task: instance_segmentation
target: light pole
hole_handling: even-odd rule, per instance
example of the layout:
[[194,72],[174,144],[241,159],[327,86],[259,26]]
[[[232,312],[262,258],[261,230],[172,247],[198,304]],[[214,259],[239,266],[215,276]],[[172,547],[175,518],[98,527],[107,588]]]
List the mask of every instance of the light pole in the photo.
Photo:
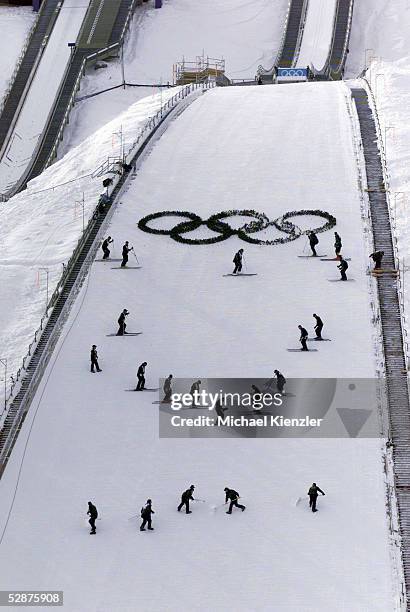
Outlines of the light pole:
[[386,164],[387,162],[387,134],[389,130],[393,130],[393,137],[394,139],[394,134],[395,126],[389,125],[384,127],[384,133],[385,137],[384,142],[385,154],[386,160]]
[[383,90],[385,87],[385,77],[384,73],[377,73],[375,79],[375,97],[377,102],[378,96],[378,79],[381,78],[383,79]]
[[84,192],[82,192],[82,200],[78,201],[75,201],[75,205],[80,204],[82,208],[82,230],[84,234],[85,228],[85,201]]
[[40,271],[44,271],[46,274],[46,305],[45,312],[47,315],[48,305],[49,286],[49,269],[45,267],[39,268]]
[[[368,63],[370,63],[370,60],[373,55],[374,51],[374,49],[370,48],[366,48],[365,51],[365,65],[364,67],[367,71]],[[369,57],[367,52],[372,52],[370,53],[369,53]]]
[[394,220],[396,224],[397,216],[397,204],[398,196],[401,196],[402,202],[405,208],[407,201],[408,192],[400,191],[395,191],[394,194],[394,215],[395,219]]
[[127,88],[126,87],[125,80],[125,75],[124,56],[124,44],[121,44],[121,65],[122,81],[123,89]]
[[123,128],[121,123],[120,129],[118,132],[114,132],[113,135],[118,136],[119,136],[120,140],[120,156],[121,162],[124,162],[124,156],[123,137]]
[[6,410],[7,402],[7,362],[7,358],[0,358],[0,363],[3,365],[4,369],[4,410]]

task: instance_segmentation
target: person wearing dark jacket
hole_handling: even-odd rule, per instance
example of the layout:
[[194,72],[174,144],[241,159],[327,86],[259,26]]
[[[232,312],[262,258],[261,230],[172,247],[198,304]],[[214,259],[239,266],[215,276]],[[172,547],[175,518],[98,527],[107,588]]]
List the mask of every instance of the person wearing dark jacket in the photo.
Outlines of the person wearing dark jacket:
[[128,261],[128,254],[132,249],[133,251],[133,247],[129,247],[129,243],[130,242],[126,241],[122,249],[122,260],[121,267],[125,267]]
[[282,394],[284,391],[284,387],[286,383],[286,380],[282,373],[280,373],[280,371],[276,369],[274,371],[275,376],[276,374],[277,384],[277,389],[280,394]]
[[187,514],[193,513],[190,511],[189,504],[190,500],[194,500],[193,495],[193,494],[195,487],[194,485],[191,485],[190,488],[183,492],[181,496],[181,501],[178,507],[178,511],[180,511],[181,510],[184,505],[185,507],[186,511],[186,515]]
[[342,241],[340,235],[336,232],[334,232],[335,240],[334,244],[335,252],[336,257],[339,258],[342,246]]
[[316,335],[316,339],[318,340],[322,340],[322,334],[321,336],[322,330],[324,325],[322,320],[318,315],[314,313],[313,316],[316,322],[314,328]]
[[312,231],[310,231],[309,234],[309,242],[312,253],[312,256],[316,257],[317,256],[316,247],[315,249],[316,246],[319,242],[317,235]]
[[190,390],[190,394],[192,397],[192,407],[195,407],[199,405],[197,402],[198,398],[198,395],[200,391],[201,380],[198,379],[198,380],[194,382],[191,386]]
[[240,249],[235,255],[233,261],[235,265],[233,273],[234,274],[240,273],[242,270],[243,249]]
[[119,328],[117,334],[119,336],[121,336],[127,333],[126,330],[126,325],[125,320],[127,315],[128,317],[129,313],[128,309],[124,309],[120,315],[118,319]]
[[96,368],[97,372],[101,372],[102,371],[99,366],[98,359],[97,347],[96,345],[92,345],[91,354],[91,372],[95,374],[95,369],[93,368]]
[[239,494],[239,493],[234,490],[227,487],[226,486],[224,490],[225,492],[225,505],[230,499],[230,503],[229,510],[225,513],[230,514],[232,513],[232,509],[234,506],[242,510],[242,513],[245,509],[245,506],[238,504]]
[[371,258],[372,258],[375,263],[374,270],[381,269],[381,265],[384,254],[384,251],[376,251],[369,256]]
[[109,186],[113,184],[113,178],[108,177],[103,180],[103,186],[104,188],[108,188]]
[[136,391],[140,391],[144,390],[145,386],[145,369],[147,365],[147,362],[143,362],[139,367],[137,371],[137,377],[138,381],[136,389]]
[[140,527],[140,531],[145,531],[145,527],[147,523],[148,525],[148,530],[154,530],[152,526],[152,522],[151,515],[155,513],[152,508],[152,500],[148,499],[145,506],[141,509],[141,517],[143,521]]
[[173,376],[171,373],[166,379],[163,386],[164,395],[164,399],[162,401],[166,403],[171,403],[172,389],[171,385]]
[[338,266],[337,266],[340,271],[341,275],[341,281],[347,281],[347,277],[346,272],[348,268],[348,264],[346,260],[345,261],[341,255],[340,258],[340,262]]
[[104,254],[103,257],[103,259],[108,259],[110,255],[110,251],[109,246],[113,241],[113,240],[110,235],[103,241],[102,245],[102,249]]
[[317,502],[318,492],[325,496],[325,493],[318,487],[316,483],[313,483],[311,487],[310,487],[308,491],[309,500],[309,506],[311,507],[312,511],[313,512],[317,512],[316,504]]
[[299,325],[298,324],[298,328],[300,331],[300,335],[301,333],[299,340],[302,346],[301,350],[303,351],[307,351],[309,350],[307,346],[308,333],[306,329],[303,326]]
[[87,515],[91,516],[90,517],[88,521],[91,527],[90,535],[92,535],[96,533],[96,529],[95,522],[98,517],[98,512],[95,505],[94,505],[89,500],[88,504],[88,508]]

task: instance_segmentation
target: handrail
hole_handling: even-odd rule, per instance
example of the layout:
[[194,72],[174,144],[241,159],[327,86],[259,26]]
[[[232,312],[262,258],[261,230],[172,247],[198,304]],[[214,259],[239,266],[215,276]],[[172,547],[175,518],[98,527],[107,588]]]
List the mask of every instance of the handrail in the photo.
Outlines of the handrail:
[[[0,430],[6,418],[14,396],[20,387],[26,369],[41,337],[42,332],[49,318],[49,313],[56,303],[68,277],[71,273],[85,243],[94,227],[94,223],[99,213],[99,204],[98,202],[83,232],[82,232],[67,264],[63,264],[63,272],[51,296],[44,314],[30,344],[21,364],[16,373],[11,376],[11,383],[5,406],[0,414]],[[205,91],[217,86],[212,80],[205,84],[198,84],[192,83],[180,88],[171,98],[166,101],[152,117],[148,118],[144,125],[140,129],[136,138],[125,156],[125,161],[131,161],[149,138],[158,125],[168,114],[175,107],[188,96],[200,90]],[[108,196],[113,193],[121,179],[119,174],[111,186]],[[37,376],[42,374],[40,362]],[[36,384],[37,377],[31,384]]]

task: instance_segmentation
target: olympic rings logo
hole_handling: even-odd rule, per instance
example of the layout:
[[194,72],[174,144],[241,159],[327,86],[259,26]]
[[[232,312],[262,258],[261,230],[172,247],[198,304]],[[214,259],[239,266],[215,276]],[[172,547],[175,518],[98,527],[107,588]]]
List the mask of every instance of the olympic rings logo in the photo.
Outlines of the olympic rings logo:
[[280,69],[279,71],[279,75],[282,76],[295,77],[306,76],[306,69]]
[[[205,221],[197,214],[187,211],[164,211],[151,214],[143,218],[138,222],[138,226],[142,231],[153,234],[170,236],[174,240],[184,244],[197,245],[212,244],[224,241],[235,235],[246,242],[261,245],[270,245],[283,244],[294,240],[311,231],[317,233],[327,231],[336,225],[336,218],[325,211],[317,210],[304,210],[288,212],[273,221],[269,220],[266,214],[251,210],[229,210],[212,215]],[[319,227],[302,230],[290,220],[299,216],[315,216],[325,218],[325,223]],[[181,217],[186,219],[170,229],[161,229],[150,227],[148,223],[164,217]],[[265,230],[272,226],[286,235],[272,240],[263,239],[254,235],[258,232]],[[199,229],[203,225],[217,234],[208,238],[189,238],[184,235]],[[236,216],[250,217],[250,221],[236,229],[230,226],[225,220]]]

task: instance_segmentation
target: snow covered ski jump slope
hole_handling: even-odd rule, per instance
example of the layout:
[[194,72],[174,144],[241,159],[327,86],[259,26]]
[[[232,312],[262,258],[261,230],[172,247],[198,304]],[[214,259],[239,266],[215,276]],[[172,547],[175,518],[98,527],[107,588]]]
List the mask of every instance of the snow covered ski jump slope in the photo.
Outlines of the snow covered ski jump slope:
[[7,193],[24,173],[36,148],[47,122],[52,106],[71,56],[71,50],[67,43],[75,42],[81,26],[89,4],[86,0],[65,0],[60,7],[58,16],[35,76],[8,139],[1,152],[0,167],[0,193]]
[[[345,97],[351,94],[339,83],[315,83],[298,85],[216,89],[196,100],[168,128],[146,158],[114,214],[108,233],[116,239],[112,255],[117,259],[124,240],[132,243],[143,268],[120,272],[99,261],[93,265],[37,393],[0,484],[0,588],[50,589],[50,584],[65,590],[66,611],[180,610],[182,599],[200,612],[235,610],[270,610],[382,612],[393,609],[394,587],[390,562],[380,439],[246,439],[242,438],[164,439],[158,438],[158,410],[153,393],[124,393],[135,385],[136,366],[147,361],[147,387],[158,387],[158,378],[170,375],[194,379],[212,377],[271,377],[275,367],[289,377],[375,377],[378,336],[371,322],[367,268],[369,245],[365,241],[352,130]],[[205,220],[212,214],[234,209],[259,211],[274,221],[290,211],[321,209],[336,217],[352,283],[328,283],[339,276],[336,263],[298,257],[308,252],[304,237],[278,246],[255,246],[234,236],[212,245],[180,244],[167,235],[144,234],[136,223],[146,215],[163,211],[190,211]],[[323,315],[331,342],[322,343],[314,354],[290,353],[285,349],[298,346],[298,323],[312,329],[312,312]],[[222,503],[226,485],[240,491],[246,510],[227,517],[223,508],[210,511]],[[147,496],[153,499],[155,532],[140,534],[135,516]],[[316,515],[310,513],[306,500],[294,505],[314,478],[326,491]],[[176,512],[180,493],[192,482],[202,503],[193,504],[191,516]],[[121,309],[128,308],[130,330],[144,332],[129,339],[110,337]],[[232,257],[239,248],[244,248],[247,271],[258,276],[234,279],[222,276],[232,271]],[[101,512],[95,538],[87,535],[86,501],[93,500]],[[333,231],[318,234],[320,254],[333,254]],[[102,373],[89,373],[89,348],[97,344]],[[151,222],[151,227],[169,229],[180,219],[163,217]],[[302,229],[318,226],[322,221],[310,216],[297,220]],[[203,227],[184,237],[204,239],[216,235]],[[258,237],[269,241],[280,236],[272,225]],[[228,221],[237,228],[245,220],[233,218]],[[349,334],[343,323],[350,312]]]
[[302,41],[297,62],[297,66],[307,67],[312,65],[318,70],[322,69],[327,61],[332,41],[333,28],[335,19],[338,0],[309,0]]

